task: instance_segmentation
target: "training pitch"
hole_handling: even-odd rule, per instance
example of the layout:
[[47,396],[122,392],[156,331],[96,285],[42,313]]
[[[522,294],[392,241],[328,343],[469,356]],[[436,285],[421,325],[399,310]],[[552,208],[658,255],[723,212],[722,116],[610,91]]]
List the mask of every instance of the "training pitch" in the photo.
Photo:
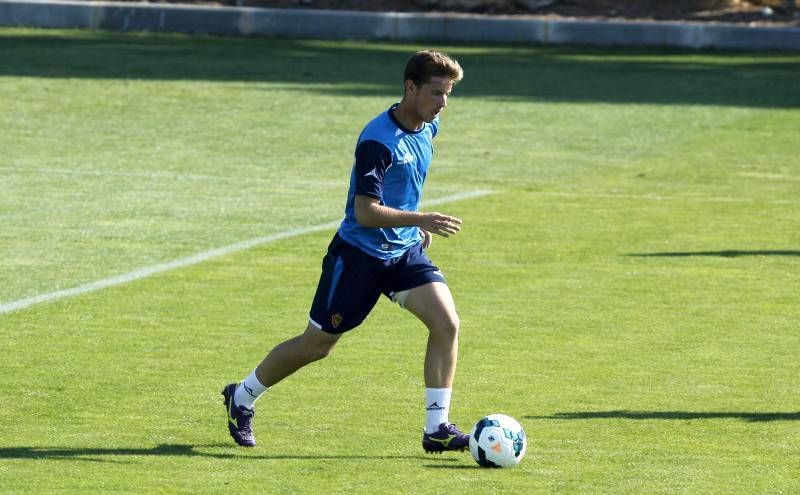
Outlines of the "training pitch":
[[462,319],[460,355],[450,419],[465,430],[486,413],[505,413],[521,421],[529,440],[526,459],[514,470],[481,470],[466,452],[429,457],[420,447],[424,408],[422,365],[426,332],[414,318],[385,301],[327,357],[275,387],[256,405],[257,448],[237,449],[228,436],[220,389],[245,376],[274,344],[303,330],[325,249],[343,211],[355,140],[365,122],[400,98],[402,65],[417,45],[220,38],[5,29],[0,31],[0,408],[0,493],[155,493],[768,494],[800,493],[800,160],[800,55],[480,46],[437,46],[460,60],[465,72],[444,113],[424,200],[426,207],[463,218],[463,231],[451,239],[435,239],[429,253],[448,278]]

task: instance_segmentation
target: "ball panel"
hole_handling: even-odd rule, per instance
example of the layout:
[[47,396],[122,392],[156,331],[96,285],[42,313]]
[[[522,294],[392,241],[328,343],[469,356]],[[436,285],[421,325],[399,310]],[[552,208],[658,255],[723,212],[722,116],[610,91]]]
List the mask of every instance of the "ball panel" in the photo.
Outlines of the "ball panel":
[[495,468],[499,467],[498,465],[487,459],[485,449],[478,447],[478,457],[476,460],[480,466],[484,467],[488,467]]

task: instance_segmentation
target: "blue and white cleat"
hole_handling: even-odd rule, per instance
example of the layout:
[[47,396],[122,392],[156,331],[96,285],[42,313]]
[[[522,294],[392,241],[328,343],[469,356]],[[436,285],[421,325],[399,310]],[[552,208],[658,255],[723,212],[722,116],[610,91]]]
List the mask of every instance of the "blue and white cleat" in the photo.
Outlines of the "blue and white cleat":
[[252,429],[252,421],[254,414],[254,409],[249,409],[243,406],[236,406],[234,402],[234,395],[237,385],[236,383],[231,383],[224,388],[221,393],[223,395],[226,412],[229,431],[231,436],[238,445],[246,447],[252,447],[256,445],[256,441]]

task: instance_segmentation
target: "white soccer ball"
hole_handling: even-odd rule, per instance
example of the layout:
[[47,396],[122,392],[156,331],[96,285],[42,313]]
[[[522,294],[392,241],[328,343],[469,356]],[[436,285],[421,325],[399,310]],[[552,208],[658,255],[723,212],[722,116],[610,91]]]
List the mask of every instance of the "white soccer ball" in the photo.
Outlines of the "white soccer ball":
[[520,424],[513,418],[502,414],[490,414],[478,421],[472,429],[469,442],[470,452],[477,463],[483,467],[509,467],[517,465],[525,455],[527,446],[527,439],[524,431]]

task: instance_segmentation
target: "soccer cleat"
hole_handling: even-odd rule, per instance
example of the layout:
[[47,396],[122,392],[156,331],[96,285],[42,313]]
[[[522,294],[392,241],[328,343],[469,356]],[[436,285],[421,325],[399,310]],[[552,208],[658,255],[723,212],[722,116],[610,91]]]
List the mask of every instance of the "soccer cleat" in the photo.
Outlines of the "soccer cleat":
[[441,453],[445,451],[462,451],[468,447],[470,436],[458,430],[454,424],[447,423],[443,423],[439,425],[438,431],[429,434],[424,431],[422,442],[423,449],[428,453]]
[[224,398],[229,431],[231,436],[238,445],[248,447],[256,446],[256,441],[252,429],[252,421],[254,414],[254,409],[249,409],[243,406],[236,406],[234,402],[234,395],[237,385],[236,383],[231,383],[224,388],[221,393]]

